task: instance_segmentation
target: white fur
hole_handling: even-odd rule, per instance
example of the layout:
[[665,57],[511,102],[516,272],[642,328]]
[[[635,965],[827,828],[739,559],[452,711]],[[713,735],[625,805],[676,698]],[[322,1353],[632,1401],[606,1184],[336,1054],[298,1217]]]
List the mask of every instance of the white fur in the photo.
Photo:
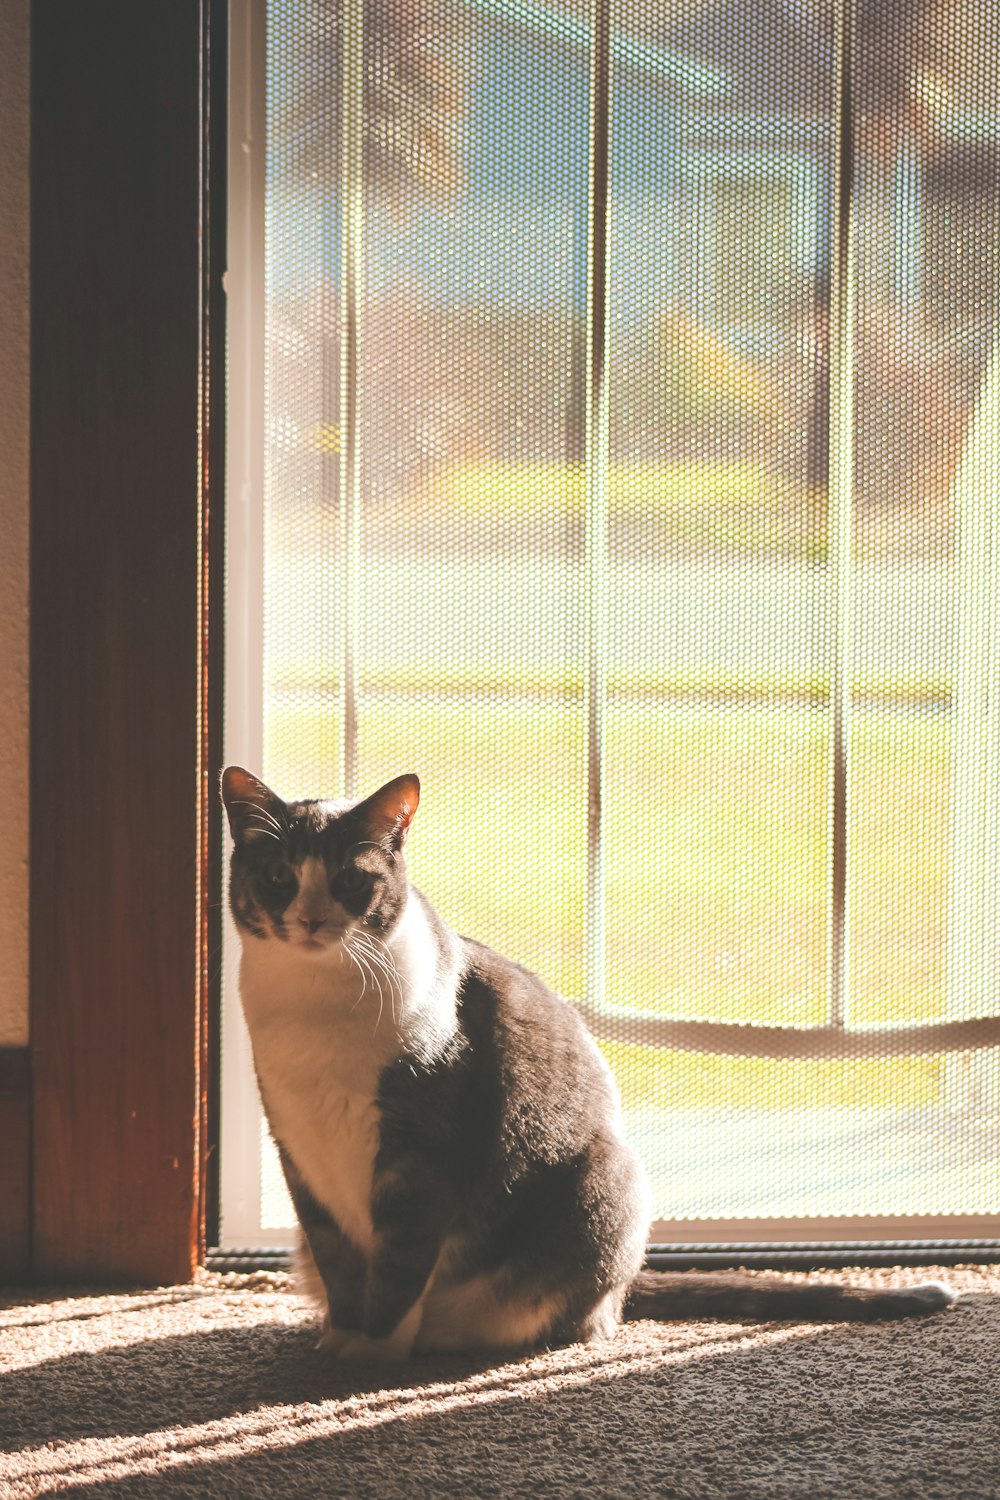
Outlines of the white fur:
[[394,1362],[408,1359],[412,1352],[423,1314],[423,1300],[419,1299],[409,1310],[389,1336],[378,1340],[362,1333],[325,1328],[316,1346],[320,1350],[330,1353],[343,1360],[356,1360],[370,1362]]
[[533,1346],[564,1311],[566,1300],[564,1293],[554,1292],[535,1301],[511,1298],[497,1289],[502,1278],[491,1272],[460,1283],[431,1282],[415,1347],[419,1353],[444,1352],[466,1352],[484,1349],[513,1351]]
[[[432,1052],[454,1028],[453,1000],[437,969],[437,949],[419,900],[410,898],[385,946],[390,957],[384,970],[366,953],[361,936],[357,963],[349,956],[353,923],[329,893],[320,861],[309,859],[299,868],[300,891],[286,913],[287,941],[243,935],[240,990],[265,1107],[274,1133],[285,1146],[314,1197],[329,1210],[345,1234],[366,1254],[374,1247],[370,1208],[373,1168],[378,1142],[377,1088],[381,1072],[409,1046]],[[299,918],[325,923],[312,937]]]

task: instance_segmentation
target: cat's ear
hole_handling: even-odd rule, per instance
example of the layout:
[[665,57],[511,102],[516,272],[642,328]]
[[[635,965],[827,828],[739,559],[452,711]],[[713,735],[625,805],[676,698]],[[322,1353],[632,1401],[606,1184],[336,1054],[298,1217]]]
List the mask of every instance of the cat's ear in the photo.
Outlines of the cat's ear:
[[278,838],[285,830],[285,810],[280,798],[255,776],[238,766],[230,766],[223,771],[221,779],[221,794],[228,816],[233,838],[238,843],[261,837]]
[[398,777],[385,785],[359,805],[357,810],[364,818],[374,840],[395,851],[402,847],[419,802],[420,786],[417,776],[411,774]]

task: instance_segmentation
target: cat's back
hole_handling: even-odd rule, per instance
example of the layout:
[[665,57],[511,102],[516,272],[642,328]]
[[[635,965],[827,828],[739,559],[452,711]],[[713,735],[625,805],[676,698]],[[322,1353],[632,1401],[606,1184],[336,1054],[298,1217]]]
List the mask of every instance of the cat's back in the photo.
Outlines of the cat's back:
[[420,1140],[456,1181],[481,1184],[492,1179],[506,1182],[537,1165],[579,1158],[597,1137],[621,1139],[619,1097],[606,1061],[578,1015],[538,975],[479,942],[450,932],[449,990],[453,992],[453,1025],[445,1049],[423,1063],[408,1052],[383,1071],[379,1093],[382,1141],[389,1155],[402,1154],[410,1141]]
[[482,1067],[497,1074],[501,1110],[508,1132],[530,1152],[546,1159],[579,1151],[596,1132],[619,1134],[619,1100],[610,1070],[598,1046],[571,1005],[556,994],[540,976],[474,940],[462,938],[463,964],[459,993],[459,1016],[474,1051],[479,1048]]
[[[591,1308],[610,1290],[626,1286],[641,1264],[650,1209],[643,1173],[622,1134],[618,1094],[605,1059],[576,1012],[537,975],[473,940],[460,939],[454,1063],[425,1076],[426,1094],[415,1109],[401,1112],[412,1132],[413,1121],[456,1193],[457,1211],[443,1263],[442,1297],[450,1280],[467,1288],[482,1283],[487,1303],[499,1293],[491,1278],[500,1275],[504,1300],[533,1309],[567,1309],[577,1292]],[[393,1078],[416,1101],[423,1090],[418,1076],[391,1068]],[[490,1336],[507,1345],[520,1342],[504,1314]],[[383,1141],[389,1120],[383,1115]]]

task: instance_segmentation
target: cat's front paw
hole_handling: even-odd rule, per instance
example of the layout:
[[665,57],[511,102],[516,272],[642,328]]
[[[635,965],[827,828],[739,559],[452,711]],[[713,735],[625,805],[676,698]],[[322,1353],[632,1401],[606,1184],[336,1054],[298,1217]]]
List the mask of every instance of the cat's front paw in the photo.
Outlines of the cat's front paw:
[[334,1351],[337,1358],[343,1361],[381,1363],[391,1363],[405,1361],[410,1357],[413,1341],[412,1337],[400,1338],[395,1334],[385,1339],[376,1339],[361,1333],[348,1334]]
[[329,1322],[324,1322],[323,1328],[315,1347],[319,1351],[339,1356],[345,1344],[353,1338],[359,1337],[356,1333],[346,1330],[331,1327]]

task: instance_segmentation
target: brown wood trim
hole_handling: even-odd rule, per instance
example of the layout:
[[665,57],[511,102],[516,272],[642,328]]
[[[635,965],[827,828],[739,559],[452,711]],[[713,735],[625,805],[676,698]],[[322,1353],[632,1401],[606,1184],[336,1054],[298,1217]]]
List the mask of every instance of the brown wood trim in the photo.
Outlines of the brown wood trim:
[[28,1047],[5,1047],[0,1050],[0,1170],[0,1281],[14,1282],[22,1280],[28,1273],[30,1262],[30,1056]]
[[199,792],[200,928],[199,1005],[200,1037],[198,1261],[203,1264],[209,1245],[218,1241],[221,1044],[221,981],[223,930],[223,811],[218,784],[223,752],[225,541],[224,513],[227,385],[226,372],[226,301],[223,284],[227,264],[228,156],[229,0],[204,0],[203,15],[202,91],[204,130],[202,189],[201,556],[199,599],[200,670],[199,719]]
[[205,556],[217,438],[201,439],[206,415],[206,306],[203,252],[205,112],[204,35],[211,0],[35,0],[32,15],[31,1017],[34,1078],[33,1134],[34,1276],[154,1282],[190,1277],[201,1242],[203,1084],[209,755]]

